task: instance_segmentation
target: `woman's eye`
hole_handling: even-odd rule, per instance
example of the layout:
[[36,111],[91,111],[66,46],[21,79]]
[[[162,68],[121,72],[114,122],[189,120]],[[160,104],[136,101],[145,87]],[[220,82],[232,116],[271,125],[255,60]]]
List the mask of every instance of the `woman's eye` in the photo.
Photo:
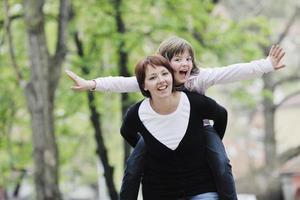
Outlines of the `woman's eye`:
[[162,73],[163,76],[165,76],[169,75],[169,72],[166,72]]
[[149,80],[154,80],[156,78],[154,77],[150,77]]

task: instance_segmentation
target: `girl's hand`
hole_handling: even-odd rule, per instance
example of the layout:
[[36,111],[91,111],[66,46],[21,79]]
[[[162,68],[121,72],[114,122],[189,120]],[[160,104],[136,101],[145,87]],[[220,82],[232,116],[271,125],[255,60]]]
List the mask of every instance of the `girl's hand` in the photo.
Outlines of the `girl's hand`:
[[83,91],[90,90],[94,90],[96,86],[96,82],[93,80],[86,80],[80,77],[73,72],[69,70],[66,70],[65,73],[72,79],[75,84],[70,88],[76,91]]
[[282,58],[284,57],[285,53],[283,49],[284,48],[282,48],[278,45],[272,45],[271,49],[270,49],[268,57],[270,58],[272,65],[275,70],[281,69],[282,68],[286,66],[282,63]]

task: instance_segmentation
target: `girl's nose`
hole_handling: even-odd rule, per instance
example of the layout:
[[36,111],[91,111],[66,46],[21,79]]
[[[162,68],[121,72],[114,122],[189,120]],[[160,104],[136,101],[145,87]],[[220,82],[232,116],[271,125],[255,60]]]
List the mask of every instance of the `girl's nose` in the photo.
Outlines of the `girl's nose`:
[[187,60],[183,60],[182,62],[182,66],[183,64],[184,66],[188,64],[188,61]]

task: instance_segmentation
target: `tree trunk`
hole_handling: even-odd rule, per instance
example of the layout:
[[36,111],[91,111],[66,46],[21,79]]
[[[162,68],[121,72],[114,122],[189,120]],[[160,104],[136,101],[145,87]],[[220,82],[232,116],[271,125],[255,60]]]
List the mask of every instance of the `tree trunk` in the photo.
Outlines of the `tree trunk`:
[[264,143],[265,153],[265,157],[266,165],[270,167],[272,169],[277,166],[276,165],[276,160],[277,155],[276,146],[276,142],[274,125],[275,115],[275,108],[273,100],[274,101],[273,97],[274,91],[273,87],[272,74],[265,74],[263,78],[264,86],[264,90],[266,93],[263,98],[263,105],[264,109],[263,113],[264,113],[265,134]]
[[89,92],[88,95],[89,107],[91,112],[91,116],[90,118],[94,127],[95,131],[95,139],[97,143],[97,148],[96,152],[99,158],[102,162],[104,170],[104,176],[111,200],[117,200],[118,198],[118,194],[113,180],[113,176],[114,168],[110,166],[108,158],[107,149],[106,149],[102,135],[101,127],[100,122],[100,116],[96,109],[95,104],[95,98],[93,93]]
[[[236,181],[237,190],[241,193],[249,193],[254,194],[256,195],[258,200],[283,200],[283,194],[281,186],[280,177],[278,173],[278,169],[276,169],[270,170],[269,166],[264,166],[263,168],[250,172],[245,176],[244,177],[237,180]],[[252,175],[255,174],[255,176]]]
[[57,145],[55,139],[54,131],[53,108],[53,101],[50,101],[49,94],[49,87],[48,83],[49,77],[48,78],[47,68],[49,68],[49,60],[48,53],[44,45],[45,40],[43,30],[39,30],[38,32],[33,32],[29,35],[30,47],[31,75],[31,82],[27,85],[25,93],[29,110],[31,115],[31,120],[33,143],[34,148],[33,153],[35,167],[34,174],[37,199],[61,199],[58,186],[58,156]]
[[47,46],[44,27],[44,14],[43,12],[44,0],[24,0],[24,8],[26,28],[27,28],[30,66],[31,72],[31,78],[29,82],[26,86],[25,93],[28,107],[31,117],[32,135],[33,141],[34,175],[36,194],[36,199],[41,200],[54,200],[61,199],[61,195],[59,190],[58,165],[58,151],[55,137],[54,118],[53,114],[54,104],[54,95],[61,72],[61,67],[65,52],[65,28],[67,20],[68,10],[68,1],[64,0],[61,0],[60,4],[60,8],[57,49],[55,57],[50,57]]
[[[122,36],[124,36],[126,32],[126,29],[125,24],[122,17],[121,7],[122,3],[122,0],[115,0],[114,3],[115,11],[116,11],[115,15],[115,19],[118,33],[120,34],[121,38],[118,48],[119,62],[118,60],[119,72],[120,76],[124,76],[127,77],[129,76],[128,67],[127,69],[128,61],[128,54],[125,50],[125,42]],[[122,119],[125,114],[129,105],[130,105],[129,99],[127,93],[123,93],[122,92],[121,97]],[[124,141],[124,166],[125,164],[127,159],[130,153],[130,147],[126,141]]]
[[53,101],[50,101],[49,90],[49,77],[48,70],[50,66],[49,59],[44,30],[44,22],[42,10],[43,5],[43,1],[40,1],[35,4],[33,1],[24,0],[25,16],[26,17],[29,45],[29,55],[31,71],[31,79],[29,84],[27,85],[25,93],[29,110],[31,115],[31,122],[33,137],[33,147],[34,145],[33,153],[35,168],[34,175],[36,190],[36,195],[37,199],[61,199],[58,184],[58,155],[54,132],[53,109]]
[[[97,146],[96,154],[101,161],[103,165],[104,171],[104,176],[111,200],[116,200],[118,199],[118,195],[113,179],[113,175],[114,169],[109,163],[108,155],[106,146],[105,145],[101,127],[100,119],[101,117],[95,106],[95,96],[92,92],[88,92],[88,103],[91,114],[90,118],[95,131],[94,135]],[[76,44],[77,50],[78,55],[82,58],[84,58],[83,44],[79,38],[77,33],[75,33],[74,38]],[[81,66],[81,69],[84,74],[87,75],[89,74],[89,71],[87,67]]]

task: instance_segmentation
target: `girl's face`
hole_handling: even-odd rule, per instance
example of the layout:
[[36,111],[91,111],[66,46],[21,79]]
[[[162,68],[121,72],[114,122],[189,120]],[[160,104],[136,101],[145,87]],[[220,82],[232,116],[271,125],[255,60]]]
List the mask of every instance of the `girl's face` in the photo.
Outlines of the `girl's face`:
[[174,70],[174,80],[176,85],[180,85],[185,83],[188,79],[190,75],[193,65],[192,58],[187,50],[186,50],[181,54],[174,55],[170,61],[171,66]]
[[154,98],[163,98],[168,96],[171,95],[172,91],[172,86],[173,82],[172,75],[168,69],[163,66],[156,66],[154,67],[150,65],[148,65],[146,69],[144,84],[144,88],[145,90],[150,92],[152,100]]

